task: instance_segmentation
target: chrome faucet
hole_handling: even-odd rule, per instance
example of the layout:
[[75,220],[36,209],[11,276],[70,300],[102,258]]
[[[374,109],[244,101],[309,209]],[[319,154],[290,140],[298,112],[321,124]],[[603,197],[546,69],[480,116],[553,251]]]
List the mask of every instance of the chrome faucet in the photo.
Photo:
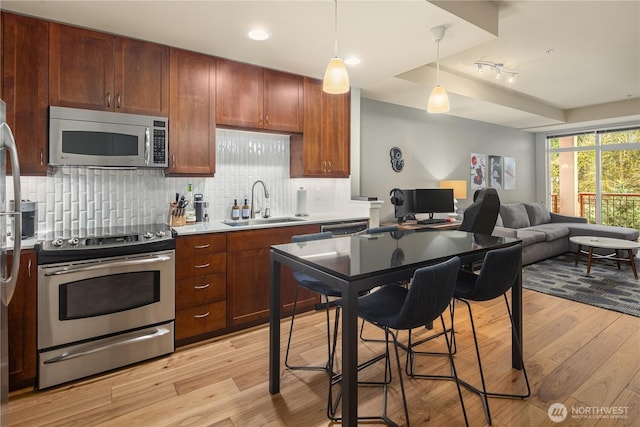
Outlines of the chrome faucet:
[[[259,213],[261,209],[254,210],[254,191],[255,187],[258,183],[262,184],[264,190],[265,202],[269,200],[269,193],[264,182],[262,180],[258,180],[253,183],[251,191],[250,219],[255,219],[255,213]],[[263,218],[268,218],[270,215],[270,209],[268,206],[264,208]]]

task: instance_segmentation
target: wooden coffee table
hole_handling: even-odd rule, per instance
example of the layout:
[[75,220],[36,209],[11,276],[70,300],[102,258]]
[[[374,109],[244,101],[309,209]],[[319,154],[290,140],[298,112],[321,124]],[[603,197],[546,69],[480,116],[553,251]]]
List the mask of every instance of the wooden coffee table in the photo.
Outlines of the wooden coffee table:
[[[595,259],[607,259],[616,261],[619,269],[622,261],[631,265],[636,281],[638,277],[633,250],[640,248],[640,243],[628,240],[612,238],[588,236],[573,236],[568,240],[578,245],[578,250],[576,254],[575,265],[577,266],[582,252],[588,255],[587,266],[587,275],[589,275],[592,262]],[[615,251],[608,255],[601,255],[593,253],[594,248],[603,248]],[[620,252],[627,252],[628,258],[620,256]],[[583,246],[589,250],[582,251]]]

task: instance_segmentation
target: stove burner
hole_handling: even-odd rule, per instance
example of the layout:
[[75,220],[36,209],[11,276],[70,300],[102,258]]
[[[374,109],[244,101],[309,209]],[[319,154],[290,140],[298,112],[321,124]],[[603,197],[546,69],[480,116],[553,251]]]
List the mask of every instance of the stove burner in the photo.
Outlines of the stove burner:
[[137,226],[124,226],[79,230],[70,236],[68,232],[64,232],[62,237],[58,236],[51,236],[46,240],[38,243],[35,247],[38,252],[38,263],[42,264],[99,258],[119,255],[136,254],[162,250],[175,249],[174,231],[167,224],[146,224]]

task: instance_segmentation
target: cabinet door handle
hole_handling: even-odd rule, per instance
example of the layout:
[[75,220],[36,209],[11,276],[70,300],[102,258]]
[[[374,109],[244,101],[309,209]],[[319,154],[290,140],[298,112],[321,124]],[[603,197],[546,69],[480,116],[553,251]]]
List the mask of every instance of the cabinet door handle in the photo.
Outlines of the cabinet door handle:
[[107,94],[107,105],[110,109],[111,105],[111,95],[109,91]]
[[120,109],[121,107],[121,95],[119,94],[117,94],[116,103],[116,108]]
[[42,148],[40,151],[40,165],[43,166],[44,164],[44,151]]
[[269,122],[269,116],[270,115],[266,114],[265,119],[265,124],[268,124]]
[[211,246],[208,244],[204,244],[202,245],[198,245],[194,246],[194,249],[203,249],[208,248]]
[[172,155],[172,168],[176,169],[174,168],[176,168],[176,164],[175,155]]
[[205,263],[207,264],[196,265],[193,267],[199,269],[204,268],[208,268],[210,265],[210,263]]
[[327,162],[328,166],[328,171],[326,171],[330,173],[332,169],[332,165],[331,161],[329,161]]
[[193,316],[193,317],[197,319],[202,318],[208,317],[210,313],[211,312],[207,312],[203,314],[197,314]]
[[263,115],[261,112],[259,115],[259,123],[262,124],[263,122]]
[[29,259],[27,269],[28,277],[31,278],[31,271],[32,261],[33,260]]
[[210,285],[209,283],[202,285],[198,285],[194,286],[194,289],[199,290],[206,289],[211,286]]

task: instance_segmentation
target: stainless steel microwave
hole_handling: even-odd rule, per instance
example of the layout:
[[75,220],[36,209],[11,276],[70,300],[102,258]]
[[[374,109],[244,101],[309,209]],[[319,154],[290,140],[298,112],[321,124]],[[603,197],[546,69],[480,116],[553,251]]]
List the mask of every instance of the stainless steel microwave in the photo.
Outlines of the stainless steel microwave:
[[163,168],[168,166],[168,118],[159,117],[51,106],[49,125],[49,164],[53,166],[126,167]]

